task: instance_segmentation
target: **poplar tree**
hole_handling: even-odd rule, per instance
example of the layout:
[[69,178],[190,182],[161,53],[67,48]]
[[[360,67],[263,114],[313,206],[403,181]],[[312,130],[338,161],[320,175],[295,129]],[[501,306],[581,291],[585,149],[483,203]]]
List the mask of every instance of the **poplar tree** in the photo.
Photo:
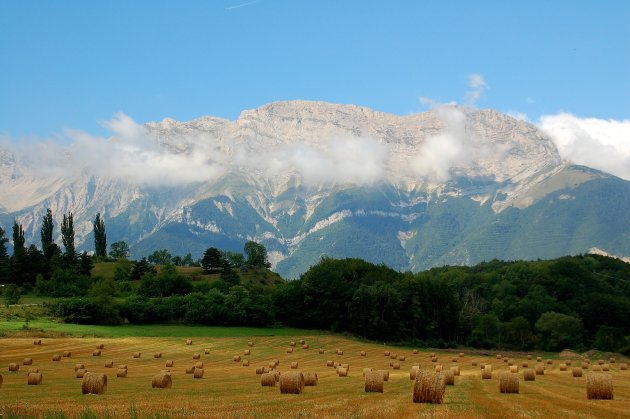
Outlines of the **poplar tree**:
[[48,208],[45,217],[44,215],[41,231],[41,236],[42,250],[47,260],[50,261],[52,257],[55,252],[53,238],[53,231],[54,227],[51,208]]
[[94,231],[95,251],[95,255],[102,258],[107,257],[107,244],[105,226],[104,221],[101,217],[100,213],[97,213],[96,217],[93,223]]
[[69,212],[68,215],[64,214],[61,229],[62,237],[62,241],[65,248],[65,253],[66,257],[70,260],[74,259],[75,254],[74,235],[73,220],[73,216],[71,212]]

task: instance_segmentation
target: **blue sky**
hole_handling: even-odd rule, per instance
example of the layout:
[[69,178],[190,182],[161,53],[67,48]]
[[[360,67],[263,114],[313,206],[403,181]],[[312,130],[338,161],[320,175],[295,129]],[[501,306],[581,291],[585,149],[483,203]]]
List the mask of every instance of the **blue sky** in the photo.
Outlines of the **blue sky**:
[[141,123],[170,117],[185,121],[205,114],[235,119],[241,111],[275,101],[293,99],[319,100],[362,105],[378,110],[402,115],[425,110],[420,96],[441,102],[464,102],[471,75],[476,74],[486,83],[474,105],[506,112],[523,113],[532,120],[566,111],[579,118],[630,120],[630,1],[561,1],[328,1],[285,0],[145,1],[54,1],[2,0],[0,4],[0,134],[13,140],[28,137],[48,138],[69,127],[100,135],[107,131],[100,123],[121,111]]

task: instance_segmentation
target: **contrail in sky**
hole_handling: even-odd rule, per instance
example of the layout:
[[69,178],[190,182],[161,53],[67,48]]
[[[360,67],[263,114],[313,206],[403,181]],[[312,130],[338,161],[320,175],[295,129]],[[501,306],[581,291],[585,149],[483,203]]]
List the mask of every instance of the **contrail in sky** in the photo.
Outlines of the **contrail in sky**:
[[259,0],[256,0],[236,5],[233,6],[227,7],[226,6],[225,10],[231,10],[254,4],[259,2]]

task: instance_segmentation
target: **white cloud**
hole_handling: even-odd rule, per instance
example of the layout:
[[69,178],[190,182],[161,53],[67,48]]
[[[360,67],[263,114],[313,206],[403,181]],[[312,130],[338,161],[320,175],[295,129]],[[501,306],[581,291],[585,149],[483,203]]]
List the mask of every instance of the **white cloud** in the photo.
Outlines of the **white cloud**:
[[604,171],[630,181],[630,120],[608,120],[592,118],[580,118],[568,113],[561,113],[556,115],[549,115],[541,117],[538,126],[553,139],[562,157],[574,163],[587,166]]
[[468,82],[470,90],[466,94],[464,98],[464,103],[468,106],[474,106],[475,104],[480,98],[488,87],[482,75],[478,74],[471,74],[468,78]]

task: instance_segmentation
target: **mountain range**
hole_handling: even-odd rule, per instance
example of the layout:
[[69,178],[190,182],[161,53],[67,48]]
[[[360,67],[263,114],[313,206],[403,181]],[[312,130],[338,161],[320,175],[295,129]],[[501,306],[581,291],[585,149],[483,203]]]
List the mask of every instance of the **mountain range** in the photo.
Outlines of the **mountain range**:
[[27,242],[39,244],[39,231],[46,208],[51,208],[58,224],[64,213],[74,213],[77,249],[93,250],[92,221],[98,211],[104,217],[109,243],[123,239],[130,245],[134,259],[166,247],[172,254],[200,256],[208,246],[240,252],[248,239],[264,243],[275,270],[286,278],[296,278],[322,257],[357,257],[403,270],[417,271],[436,266],[474,263],[494,259],[543,259],[592,251],[624,257],[630,256],[630,182],[609,174],[562,160],[552,140],[534,125],[495,111],[448,106],[402,117],[357,106],[304,101],[275,102],[243,113],[235,121],[214,117],[203,117],[183,123],[171,119],[139,125],[121,117],[113,127],[114,135],[104,139],[82,138],[66,147],[26,152],[7,146],[0,149],[0,223],[9,234],[14,219],[24,226]]

